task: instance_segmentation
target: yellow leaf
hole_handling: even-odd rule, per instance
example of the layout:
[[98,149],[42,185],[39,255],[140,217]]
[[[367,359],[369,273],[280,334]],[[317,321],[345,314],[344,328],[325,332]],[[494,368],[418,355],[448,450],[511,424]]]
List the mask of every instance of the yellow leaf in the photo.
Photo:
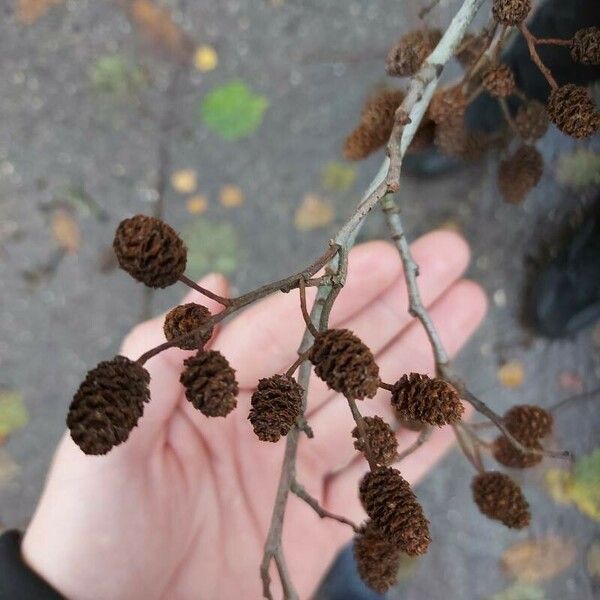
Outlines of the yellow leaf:
[[196,195],[188,199],[186,206],[189,213],[197,215],[202,214],[206,210],[208,205],[208,201],[206,197],[201,195]]
[[520,361],[514,360],[507,362],[499,368],[497,375],[500,382],[504,387],[511,388],[515,388],[522,385],[525,376],[523,364]]
[[81,237],[79,226],[70,213],[64,210],[56,210],[53,215],[52,220],[52,232],[55,240],[61,248],[70,253],[75,253],[80,249]]
[[537,583],[554,578],[572,565],[577,556],[576,546],[573,540],[559,537],[555,535],[548,535],[538,539],[532,539],[517,543],[505,551],[501,559],[501,563],[505,571],[511,576],[524,583]]
[[588,551],[586,557],[586,567],[589,574],[593,579],[600,580],[600,542],[593,542]]
[[63,3],[65,0],[19,0],[17,11],[17,18],[18,22],[24,25],[31,25],[47,13],[50,7]]
[[296,212],[295,217],[295,226],[298,231],[307,231],[326,226],[331,223],[334,218],[334,210],[329,204],[319,197],[313,194],[306,194]]
[[571,504],[570,490],[573,478],[571,473],[563,469],[557,468],[549,468],[545,474],[545,479],[546,487],[554,501],[561,504]]
[[235,185],[224,185],[221,189],[219,195],[219,200],[222,206],[230,208],[241,206],[244,202],[245,198],[242,189]]
[[197,48],[194,54],[194,67],[201,72],[207,72],[215,69],[218,63],[218,55],[214,47],[207,45],[202,45]]
[[192,169],[182,169],[174,172],[171,176],[171,185],[178,193],[185,194],[191,193],[195,191],[197,187],[197,177],[196,172]]

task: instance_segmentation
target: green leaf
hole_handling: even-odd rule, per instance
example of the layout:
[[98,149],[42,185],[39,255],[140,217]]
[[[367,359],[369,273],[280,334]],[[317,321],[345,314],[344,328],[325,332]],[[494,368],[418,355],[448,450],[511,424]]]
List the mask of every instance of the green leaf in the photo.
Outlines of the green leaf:
[[142,69],[131,62],[128,58],[119,54],[103,55],[92,65],[89,76],[93,87],[99,92],[111,94],[120,95],[135,91],[147,84],[147,78]]
[[546,597],[543,589],[535,585],[516,583],[493,595],[489,597],[489,600],[545,600]]
[[188,256],[186,273],[191,277],[196,279],[210,272],[216,272],[226,274],[233,272],[237,267],[240,256],[240,247],[235,229],[231,223],[222,221],[215,221],[203,218],[194,220],[181,234],[188,248]]
[[243,81],[236,80],[215,88],[206,94],[201,103],[200,110],[201,119],[209,130],[227,140],[236,140],[250,135],[257,130],[262,121],[264,113],[269,104],[266,98],[252,92]]
[[575,189],[581,189],[600,185],[600,153],[585,149],[580,149],[573,153],[564,155],[559,158],[557,169],[557,179],[562,184]]
[[29,420],[29,415],[27,409],[24,405],[22,395],[15,391],[5,391],[0,393],[0,438],[4,438],[16,430],[25,426]]
[[332,191],[348,191],[352,186],[356,178],[356,167],[336,161],[331,161],[324,166],[322,172],[322,184],[325,189]]

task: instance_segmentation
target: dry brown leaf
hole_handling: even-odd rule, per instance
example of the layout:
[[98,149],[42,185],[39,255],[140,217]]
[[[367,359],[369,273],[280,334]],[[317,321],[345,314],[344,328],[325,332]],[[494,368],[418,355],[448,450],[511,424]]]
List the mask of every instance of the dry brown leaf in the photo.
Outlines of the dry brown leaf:
[[77,253],[80,247],[81,239],[79,226],[70,213],[64,210],[58,210],[53,213],[51,228],[53,236],[59,247],[70,253]]
[[523,364],[519,361],[514,360],[504,363],[498,370],[497,375],[500,382],[504,387],[511,388],[515,388],[522,385],[525,377],[525,374]]
[[60,4],[64,2],[64,0],[19,0],[17,11],[17,18],[18,22],[24,25],[31,25],[44,15],[52,6]]
[[131,19],[139,34],[152,45],[166,52],[171,56],[180,59],[189,57],[193,50],[193,44],[186,34],[173,20],[169,11],[156,5],[149,0],[132,0],[129,4]]
[[319,197],[313,194],[306,194],[296,212],[295,219],[295,226],[297,230],[302,231],[310,230],[326,226],[331,223],[335,215],[332,207]]
[[577,553],[575,542],[571,539],[564,538],[554,535],[548,535],[541,538],[527,540],[517,543],[506,550],[501,559],[502,568],[511,576],[525,583],[536,583],[552,579],[570,567],[576,559]]

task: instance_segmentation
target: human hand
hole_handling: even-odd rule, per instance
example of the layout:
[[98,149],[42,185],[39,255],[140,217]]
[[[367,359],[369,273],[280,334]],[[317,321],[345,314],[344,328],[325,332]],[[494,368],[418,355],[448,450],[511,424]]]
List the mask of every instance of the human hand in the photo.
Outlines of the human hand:
[[[71,600],[167,599],[171,600],[261,598],[259,568],[273,504],[285,442],[260,443],[247,420],[250,397],[259,378],[285,371],[297,356],[296,351],[304,327],[296,292],[275,295],[258,303],[215,332],[209,346],[222,352],[236,371],[240,389],[237,408],[225,419],[205,417],[186,400],[179,379],[183,359],[192,353],[174,348],[160,354],[145,364],[151,375],[151,400],[128,441],[104,456],[85,456],[66,433],[57,450],[43,494],[21,546],[25,560],[54,587]],[[406,371],[433,372],[432,353],[421,326],[408,316],[406,290],[396,249],[380,241],[358,246],[350,255],[348,280],[332,312],[331,324],[353,330],[374,352],[383,380],[393,382]],[[357,496],[358,481],[368,466],[361,458],[332,478],[327,475],[356,456],[350,432],[355,427],[345,399],[328,390],[323,382],[312,377],[306,417],[314,432],[314,440],[301,436],[297,466],[297,479],[327,509],[359,522],[365,517]],[[454,233],[438,231],[422,237],[412,247],[421,269],[420,285],[424,300],[451,356],[456,353],[480,323],[487,307],[484,294],[476,284],[460,279],[468,263],[468,246]],[[291,574],[301,598],[309,598],[340,546],[349,540],[353,531],[338,522],[320,519],[299,499],[290,495],[284,526],[284,548]],[[435,431],[430,441],[400,464],[403,476],[414,485],[442,457],[452,443],[452,430],[447,427]],[[135,359],[147,349],[164,341],[162,316],[138,325],[125,340],[121,353]],[[358,403],[364,416],[378,414],[391,424],[395,423],[387,391],[381,390],[375,398]],[[228,284],[221,276],[208,276],[200,285],[226,297]],[[399,452],[415,440],[416,433],[399,430]],[[218,312],[220,306],[194,292],[186,297]]]

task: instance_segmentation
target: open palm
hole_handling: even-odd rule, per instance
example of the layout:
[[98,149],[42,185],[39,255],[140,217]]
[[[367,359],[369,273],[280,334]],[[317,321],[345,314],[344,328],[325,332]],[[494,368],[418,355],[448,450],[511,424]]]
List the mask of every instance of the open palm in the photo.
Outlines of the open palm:
[[[296,292],[270,297],[242,313],[215,333],[209,346],[222,352],[236,370],[240,389],[237,409],[226,419],[205,417],[186,401],[179,379],[183,359],[190,353],[173,348],[150,360],[146,365],[151,375],[151,403],[127,442],[101,457],[85,456],[66,434],[57,451],[43,496],[22,544],[27,562],[58,590],[72,600],[143,599],[256,599],[262,596],[258,568],[268,529],[285,440],[272,444],[258,441],[247,419],[251,394],[259,378],[285,371],[294,360],[303,329]],[[408,317],[406,296],[399,258],[391,245],[376,241],[356,248],[350,255],[350,275],[332,314],[332,325],[352,329],[374,352],[384,381],[392,382],[407,371],[430,372],[433,366],[430,349],[420,326]],[[316,437],[301,439],[296,477],[325,508],[360,522],[364,516],[356,494],[358,480],[367,467],[354,450],[350,433],[354,425],[345,400],[327,389],[319,379],[311,379],[307,417]],[[485,297],[478,286],[461,278],[469,260],[466,242],[451,232],[434,232],[418,240],[412,248],[422,271],[420,281],[423,297],[451,354],[455,353],[479,324],[485,312]],[[333,521],[321,521],[303,501],[290,496],[284,529],[284,547],[291,573],[302,599],[309,597],[338,549],[351,538],[351,529]],[[430,442],[400,464],[403,476],[416,483],[446,451],[452,441],[451,430],[444,428],[436,431]],[[124,342],[122,353],[133,358],[164,340],[161,317],[138,325]],[[364,415],[378,414],[394,424],[387,391],[358,404]],[[228,294],[225,279],[211,275],[201,283],[221,295]],[[400,450],[413,442],[416,434],[403,430],[398,432]],[[194,293],[185,300],[201,302],[216,312],[219,306]],[[326,476],[341,465],[349,465],[333,478]]]

